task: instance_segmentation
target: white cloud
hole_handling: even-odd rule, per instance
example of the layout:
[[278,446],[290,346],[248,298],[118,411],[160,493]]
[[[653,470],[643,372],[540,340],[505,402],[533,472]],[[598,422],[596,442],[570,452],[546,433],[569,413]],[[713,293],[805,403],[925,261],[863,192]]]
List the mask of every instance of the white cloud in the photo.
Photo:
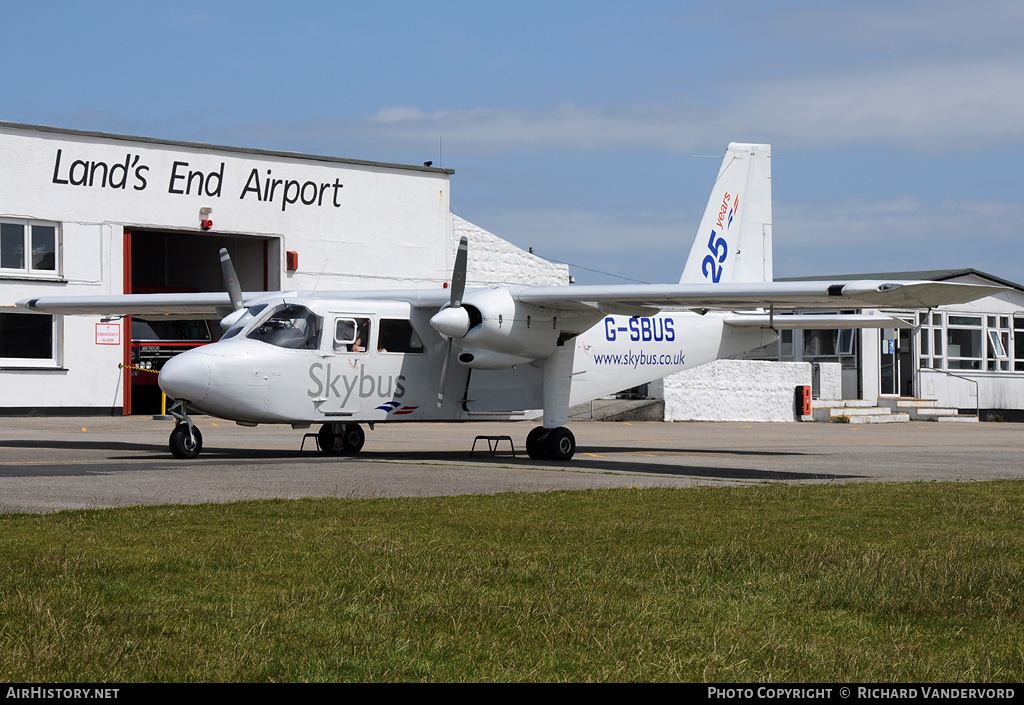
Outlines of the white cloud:
[[948,201],[939,205],[930,205],[910,196],[884,201],[849,200],[835,203],[778,204],[774,211],[775,268],[777,276],[940,269],[972,267],[1013,281],[1024,282],[1024,206],[994,201]]

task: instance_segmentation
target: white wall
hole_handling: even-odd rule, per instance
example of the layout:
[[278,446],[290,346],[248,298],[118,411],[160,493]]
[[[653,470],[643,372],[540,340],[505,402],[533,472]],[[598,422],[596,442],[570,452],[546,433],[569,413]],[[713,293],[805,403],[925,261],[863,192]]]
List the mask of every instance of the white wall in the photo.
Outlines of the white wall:
[[452,215],[451,244],[452,262],[461,237],[466,235],[468,242],[467,285],[472,286],[494,286],[512,284],[539,286],[567,285],[569,274],[567,265],[551,263],[527,252],[483,229],[457,216]]
[[707,420],[712,421],[762,421],[783,422],[796,420],[795,409],[795,388],[800,385],[811,385],[811,363],[731,360],[719,360],[664,379],[665,421]]

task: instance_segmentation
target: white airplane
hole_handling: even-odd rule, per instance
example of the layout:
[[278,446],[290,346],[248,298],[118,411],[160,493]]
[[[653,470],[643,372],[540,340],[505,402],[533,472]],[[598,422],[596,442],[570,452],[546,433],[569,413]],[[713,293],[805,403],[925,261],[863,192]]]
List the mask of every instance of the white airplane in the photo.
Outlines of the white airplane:
[[188,414],[196,411],[250,426],[283,422],[299,429],[322,423],[316,438],[322,453],[357,453],[365,439],[361,424],[400,422],[543,419],[526,437],[527,454],[534,459],[569,460],[577,445],[566,423],[571,406],[771,343],[781,328],[908,327],[906,322],[886,316],[779,315],[796,309],[921,308],[967,302],[1002,290],[996,287],[922,281],[772,281],[770,146],[734,143],[729,146],[678,284],[663,285],[466,287],[467,240],[459,243],[450,290],[421,290],[241,293],[225,249],[221,253],[228,293],[128,295],[92,297],[42,297],[17,303],[30,310],[67,314],[206,317],[228,314],[221,322],[226,331],[219,341],[178,355],[167,362],[159,373],[159,386],[174,401],[175,426],[168,445],[177,458],[194,458],[200,453],[203,438]]

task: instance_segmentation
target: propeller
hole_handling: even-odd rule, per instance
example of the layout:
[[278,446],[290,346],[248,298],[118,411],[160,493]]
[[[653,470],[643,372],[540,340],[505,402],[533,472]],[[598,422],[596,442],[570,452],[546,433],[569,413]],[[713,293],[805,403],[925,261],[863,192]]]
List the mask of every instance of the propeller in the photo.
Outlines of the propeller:
[[237,311],[243,308],[243,300],[241,291],[233,265],[228,252],[226,248],[220,248],[220,254],[221,266],[225,282],[233,310]]
[[468,240],[464,235],[460,240],[455,261],[451,285],[451,297],[448,307],[440,311],[431,318],[431,325],[448,338],[448,342],[441,371],[437,402],[438,408],[443,405],[444,393],[454,340],[457,337],[464,337],[470,328],[470,315],[462,305],[462,299],[465,291],[468,254]]
[[245,314],[242,294],[233,265],[228,252],[225,248],[220,248],[220,255],[222,271],[227,291],[233,311],[221,320],[221,328],[226,331]]

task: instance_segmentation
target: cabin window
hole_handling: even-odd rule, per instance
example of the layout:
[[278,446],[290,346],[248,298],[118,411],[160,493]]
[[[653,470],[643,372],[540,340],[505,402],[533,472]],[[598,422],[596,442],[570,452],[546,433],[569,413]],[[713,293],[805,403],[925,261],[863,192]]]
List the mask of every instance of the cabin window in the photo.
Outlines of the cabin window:
[[377,351],[384,353],[424,353],[424,346],[409,320],[397,319],[381,319],[379,326]]
[[305,307],[295,304],[287,304],[278,308],[265,320],[248,334],[248,338],[261,341],[277,347],[305,350],[314,350],[319,347],[321,326],[321,318]]
[[334,352],[341,352],[362,353],[367,351],[371,329],[369,318],[361,317],[336,318],[335,325],[333,347]]

